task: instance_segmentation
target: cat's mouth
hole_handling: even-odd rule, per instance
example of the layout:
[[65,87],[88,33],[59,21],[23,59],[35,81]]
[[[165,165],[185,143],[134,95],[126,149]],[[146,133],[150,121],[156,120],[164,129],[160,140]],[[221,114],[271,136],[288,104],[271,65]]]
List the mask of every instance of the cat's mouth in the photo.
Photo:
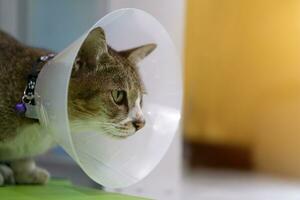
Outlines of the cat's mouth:
[[137,132],[135,131],[131,132],[114,132],[109,134],[112,135],[112,136],[117,138],[124,139],[129,137],[135,134]]
[[146,124],[144,119],[140,120],[130,121],[126,121],[127,119],[117,123],[110,123],[109,126],[104,128],[104,131],[106,131],[106,134],[110,135],[114,137],[124,139],[129,137],[135,134],[141,129],[146,125],[144,124]]
[[83,120],[79,120],[77,121],[72,121],[71,125],[71,129],[75,132],[86,131],[91,131],[93,130],[101,133],[105,133],[107,135],[117,138],[124,139],[129,137],[135,134],[139,129],[132,123],[128,123],[124,124],[107,122],[100,122],[97,120],[87,120],[89,121]]
[[126,125],[121,126],[110,132],[110,136],[111,134],[112,136],[117,138],[124,139],[129,137],[137,133],[138,129],[133,125],[129,127],[128,128],[128,123],[126,127]]

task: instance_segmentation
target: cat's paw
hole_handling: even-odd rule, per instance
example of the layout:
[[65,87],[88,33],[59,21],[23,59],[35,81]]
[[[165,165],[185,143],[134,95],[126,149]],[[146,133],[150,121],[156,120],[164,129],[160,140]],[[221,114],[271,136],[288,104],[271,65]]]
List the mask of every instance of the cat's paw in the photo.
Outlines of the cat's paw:
[[15,183],[14,174],[11,168],[6,165],[2,164],[0,164],[0,186],[2,186],[6,184],[13,184]]
[[3,186],[5,181],[4,180],[4,176],[3,178],[2,174],[0,174],[0,186]]
[[43,185],[47,183],[48,181],[50,176],[48,172],[44,169],[37,167],[35,167],[35,168],[29,171],[26,170],[15,173],[15,179],[17,184],[41,184]]

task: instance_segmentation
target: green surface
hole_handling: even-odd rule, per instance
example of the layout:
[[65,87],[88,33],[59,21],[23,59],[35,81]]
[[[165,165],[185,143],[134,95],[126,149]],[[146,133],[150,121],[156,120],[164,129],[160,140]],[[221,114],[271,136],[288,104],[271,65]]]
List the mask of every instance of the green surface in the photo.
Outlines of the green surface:
[[68,181],[56,180],[51,180],[47,185],[43,186],[22,185],[16,186],[5,186],[0,188],[0,200],[60,200],[141,200],[145,198],[143,198],[128,196],[123,195],[114,193],[110,193],[95,189],[85,188],[74,186]]

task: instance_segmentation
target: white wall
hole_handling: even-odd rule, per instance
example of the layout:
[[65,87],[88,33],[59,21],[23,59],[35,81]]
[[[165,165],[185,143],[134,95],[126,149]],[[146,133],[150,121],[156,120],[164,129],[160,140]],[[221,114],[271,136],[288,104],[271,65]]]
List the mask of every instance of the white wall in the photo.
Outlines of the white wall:
[[17,38],[21,39],[21,27],[19,17],[20,19],[21,12],[19,8],[21,3],[20,1],[16,0],[0,0],[0,29],[12,35]]
[[107,5],[108,0],[90,0],[87,2],[80,0],[54,0],[50,1],[46,0],[0,0],[0,29],[9,33],[28,45],[50,49],[56,51],[60,51],[76,39],[103,16],[108,12]]
[[183,43],[183,37],[185,9],[185,0],[152,0],[148,1],[140,0],[110,0],[108,7],[111,11],[116,9],[123,8],[138,8],[148,12],[158,19],[167,30],[171,36],[177,48],[180,56],[182,55]]
[[26,42],[31,45],[42,47],[56,51],[59,51],[65,48],[80,36],[102,17],[107,13],[107,1],[93,0],[89,0],[88,2],[80,0],[27,0],[27,12],[26,16],[27,20],[26,31]]
[[[116,190],[119,192],[158,199],[180,199],[181,187],[180,188],[181,170],[181,131],[179,131],[168,152],[156,169],[147,177],[142,181],[135,185],[123,190]],[[169,33],[175,44],[179,55],[182,61],[183,46],[183,42],[185,7],[185,0],[155,0],[151,1],[133,0],[111,0],[108,7],[111,11],[120,8],[124,8],[128,7],[137,8],[144,10],[151,14],[160,21]]]

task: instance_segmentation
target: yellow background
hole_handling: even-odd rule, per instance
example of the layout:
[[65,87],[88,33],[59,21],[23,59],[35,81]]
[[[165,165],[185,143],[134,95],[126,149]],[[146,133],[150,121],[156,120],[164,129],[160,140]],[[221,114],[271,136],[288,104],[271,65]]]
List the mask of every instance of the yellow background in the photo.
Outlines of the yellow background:
[[184,130],[186,140],[198,141],[218,144],[218,143],[242,146],[253,149],[255,164],[259,169],[291,174],[300,174],[300,1],[293,0],[188,0],[187,7],[185,57],[185,99]]

